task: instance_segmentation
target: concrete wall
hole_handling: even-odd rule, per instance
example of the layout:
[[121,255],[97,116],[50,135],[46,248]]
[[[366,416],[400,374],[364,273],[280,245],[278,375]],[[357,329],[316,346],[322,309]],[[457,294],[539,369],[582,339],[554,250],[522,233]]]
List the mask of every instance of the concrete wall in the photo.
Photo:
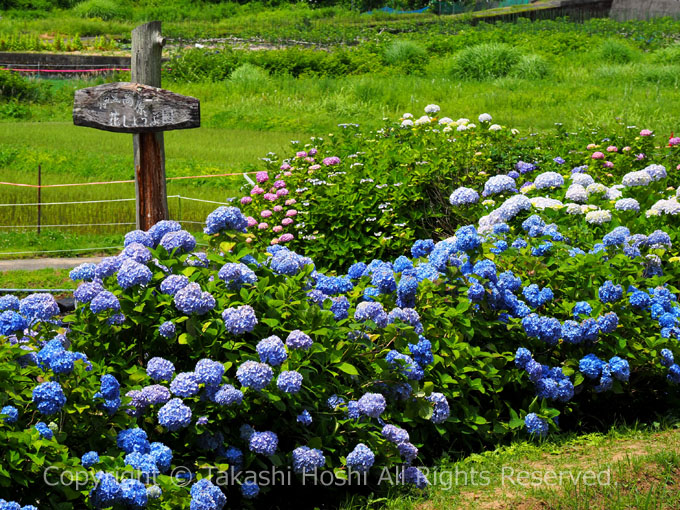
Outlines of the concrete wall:
[[626,19],[644,19],[652,17],[669,16],[676,17],[680,17],[680,0],[613,0],[611,11],[611,17],[615,19],[625,20]]

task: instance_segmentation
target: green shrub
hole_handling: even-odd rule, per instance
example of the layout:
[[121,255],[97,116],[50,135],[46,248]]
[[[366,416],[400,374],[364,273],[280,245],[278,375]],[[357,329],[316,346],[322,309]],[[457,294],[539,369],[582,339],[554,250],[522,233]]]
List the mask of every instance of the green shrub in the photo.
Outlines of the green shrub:
[[84,18],[99,18],[103,20],[122,19],[127,19],[131,17],[131,10],[124,6],[114,0],[86,0],[74,6],[73,11],[77,16]]
[[513,70],[512,75],[518,78],[529,80],[537,80],[545,78],[550,73],[550,68],[546,59],[538,55],[532,54],[527,55],[523,55]]
[[680,44],[675,44],[665,48],[655,51],[653,55],[653,59],[657,62],[661,64],[680,64]]
[[475,80],[487,80],[507,76],[519,62],[521,58],[521,52],[510,45],[502,43],[481,44],[467,48],[461,51],[454,57],[450,71],[453,76],[460,79]]
[[387,64],[392,66],[399,67],[408,72],[421,70],[427,62],[427,51],[419,44],[409,40],[395,40],[386,47],[384,51],[384,59]]
[[269,79],[269,75],[266,70],[250,63],[244,63],[232,71],[229,78],[229,83],[243,90],[251,90],[256,89],[266,84]]
[[635,74],[636,81],[640,82],[644,85],[651,84],[667,87],[677,87],[680,83],[680,65],[644,65],[639,67],[639,68]]
[[610,38],[605,40],[601,45],[599,49],[599,55],[600,59],[608,63],[612,63],[623,64],[632,62],[638,58],[638,52],[624,41]]
[[48,96],[47,88],[41,84],[35,82],[23,77],[17,73],[8,71],[0,70],[0,101],[5,100],[34,101],[43,99]]

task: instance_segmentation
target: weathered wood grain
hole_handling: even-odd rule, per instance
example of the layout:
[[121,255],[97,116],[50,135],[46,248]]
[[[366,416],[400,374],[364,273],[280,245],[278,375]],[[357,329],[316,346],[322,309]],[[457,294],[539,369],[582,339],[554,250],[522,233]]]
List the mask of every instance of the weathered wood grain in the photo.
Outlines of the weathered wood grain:
[[113,132],[132,133],[143,133],[200,127],[200,103],[198,99],[139,83],[127,82],[118,82],[77,90],[74,97],[73,120],[75,125],[95,128]]

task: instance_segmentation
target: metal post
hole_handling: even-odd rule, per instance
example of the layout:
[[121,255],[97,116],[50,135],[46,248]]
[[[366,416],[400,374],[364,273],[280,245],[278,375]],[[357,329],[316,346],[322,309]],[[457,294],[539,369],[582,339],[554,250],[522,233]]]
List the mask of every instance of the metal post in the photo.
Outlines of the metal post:
[[38,168],[38,177],[37,200],[37,233],[40,234],[41,230],[41,166],[39,163]]

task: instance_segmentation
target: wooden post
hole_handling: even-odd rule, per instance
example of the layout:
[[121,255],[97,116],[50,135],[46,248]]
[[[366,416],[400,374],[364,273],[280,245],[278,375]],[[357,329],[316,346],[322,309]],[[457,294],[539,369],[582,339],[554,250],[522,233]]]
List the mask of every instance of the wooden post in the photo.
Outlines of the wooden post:
[[37,234],[40,234],[41,230],[41,166],[39,163],[38,168],[38,177],[37,200]]
[[[146,230],[159,221],[169,219],[165,174],[164,137],[162,131],[156,132],[133,134],[136,198],[136,221],[138,229]],[[165,40],[161,34],[161,21],[155,21],[136,27],[132,33],[131,82],[161,88],[161,60],[162,50]]]

